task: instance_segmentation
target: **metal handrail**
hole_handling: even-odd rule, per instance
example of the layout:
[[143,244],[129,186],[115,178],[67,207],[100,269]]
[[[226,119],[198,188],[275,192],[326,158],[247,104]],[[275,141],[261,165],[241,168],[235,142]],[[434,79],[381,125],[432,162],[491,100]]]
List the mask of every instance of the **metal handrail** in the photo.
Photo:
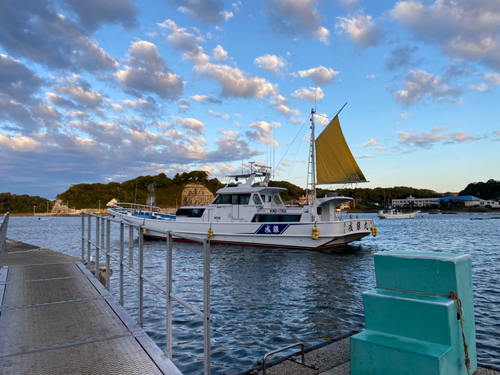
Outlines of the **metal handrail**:
[[301,342],[299,342],[283,348],[270,352],[264,355],[263,360],[263,375],[266,375],[266,360],[268,356],[287,350],[300,345],[301,347],[301,355],[302,363],[305,363],[305,359],[304,344]]
[[1,218],[0,223],[0,269],[2,266],[3,254],[4,252],[7,233],[7,229],[9,220],[10,213],[8,212]]
[[[166,312],[167,320],[166,329],[167,333],[166,338],[167,342],[165,356],[172,361],[172,300],[174,300],[201,318],[204,324],[204,374],[210,375],[210,325],[211,321],[210,314],[210,239],[171,231],[163,232],[167,240],[166,265],[166,288],[162,287],[148,277],[143,274],[144,233],[142,225],[134,225],[118,219],[82,212],[81,248],[81,259],[83,263],[87,257],[87,268],[90,268],[90,258],[91,248],[95,248],[95,276],[99,279],[99,260],[100,252],[103,251],[106,258],[106,288],[110,291],[110,259],[119,263],[119,303],[122,307],[124,303],[123,293],[124,277],[124,269],[127,269],[138,277],[138,320],[141,327],[143,326],[144,292],[144,280],[166,295]],[[204,261],[203,312],[197,309],[172,292],[172,250],[173,236],[203,244]],[[120,223],[120,233],[119,258],[111,254],[110,237],[110,222]],[[135,228],[139,235],[138,258],[137,270],[133,268],[133,234]],[[124,260],[124,239],[125,225],[129,226],[129,250],[128,265]],[[95,238],[93,243],[91,236],[91,217],[96,217]],[[88,219],[87,237],[85,235],[85,215]],[[87,254],[84,253],[87,248]]]

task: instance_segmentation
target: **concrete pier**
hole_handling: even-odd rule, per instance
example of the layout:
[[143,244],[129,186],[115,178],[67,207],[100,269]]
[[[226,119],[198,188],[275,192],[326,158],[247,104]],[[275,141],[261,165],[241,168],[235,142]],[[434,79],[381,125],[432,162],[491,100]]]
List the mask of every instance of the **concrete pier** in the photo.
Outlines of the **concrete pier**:
[[[266,375],[350,375],[350,337],[356,332],[352,332],[332,340],[309,348],[305,350],[305,360],[306,366],[299,363],[301,358],[300,351],[286,357],[278,358],[268,364],[266,370]],[[257,367],[243,372],[235,372],[227,371],[224,375],[263,375],[263,370],[262,365]],[[500,375],[500,371],[495,370],[479,366],[473,375]]]
[[161,374],[182,375],[172,362],[164,358],[162,352],[149,337],[77,258],[46,249],[7,239],[0,276],[0,374]]

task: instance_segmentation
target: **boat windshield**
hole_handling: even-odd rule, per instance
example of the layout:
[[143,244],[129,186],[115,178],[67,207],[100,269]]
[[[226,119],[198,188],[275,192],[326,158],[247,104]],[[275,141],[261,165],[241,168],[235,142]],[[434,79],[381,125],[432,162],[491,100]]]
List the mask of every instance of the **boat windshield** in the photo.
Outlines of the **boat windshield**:
[[273,195],[273,199],[272,206],[282,206],[284,205],[279,194],[277,193]]
[[220,204],[243,205],[245,205],[249,204],[250,198],[250,194],[221,194],[217,196],[217,198],[211,203],[217,205]]

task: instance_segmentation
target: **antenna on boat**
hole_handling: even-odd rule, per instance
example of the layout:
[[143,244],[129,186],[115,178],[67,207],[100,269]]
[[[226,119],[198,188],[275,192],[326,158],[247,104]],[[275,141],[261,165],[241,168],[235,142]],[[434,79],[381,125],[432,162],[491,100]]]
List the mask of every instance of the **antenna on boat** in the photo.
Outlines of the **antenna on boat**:
[[317,87],[317,83],[315,83],[315,101],[314,112],[316,112],[316,108],[317,104],[316,95]]

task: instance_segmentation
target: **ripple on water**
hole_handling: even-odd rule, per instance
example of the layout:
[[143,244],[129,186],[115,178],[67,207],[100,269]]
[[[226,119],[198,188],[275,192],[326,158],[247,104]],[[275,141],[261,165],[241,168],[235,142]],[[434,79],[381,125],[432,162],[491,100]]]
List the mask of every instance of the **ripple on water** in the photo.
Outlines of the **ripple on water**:
[[[419,219],[405,221],[375,220],[380,233],[377,238],[370,237],[346,248],[341,254],[336,250],[321,252],[213,245],[211,249],[211,350],[212,372],[217,375],[230,370],[244,370],[255,366],[265,353],[302,340],[308,347],[352,330],[364,329],[362,293],[375,286],[373,256],[376,252],[394,250],[440,251],[472,255],[478,363],[500,367],[500,274],[497,269],[500,262],[500,220],[470,221],[471,215],[424,215]],[[81,253],[80,240],[80,218],[55,218],[51,221],[40,221],[27,217],[11,217],[7,237],[49,248],[79,257]],[[200,375],[203,371],[203,328],[201,320],[174,301],[173,318],[173,360],[183,373]],[[201,247],[194,244],[174,244],[173,283],[174,293],[202,311],[203,271]],[[165,296],[147,285],[145,297],[144,326],[146,331],[161,348],[165,349]],[[164,287],[165,263],[165,242],[145,241],[145,274]],[[125,307],[133,317],[137,317],[137,276],[125,274]],[[112,294],[118,295],[118,271],[112,277]],[[113,226],[112,247],[118,248],[118,228]]]

